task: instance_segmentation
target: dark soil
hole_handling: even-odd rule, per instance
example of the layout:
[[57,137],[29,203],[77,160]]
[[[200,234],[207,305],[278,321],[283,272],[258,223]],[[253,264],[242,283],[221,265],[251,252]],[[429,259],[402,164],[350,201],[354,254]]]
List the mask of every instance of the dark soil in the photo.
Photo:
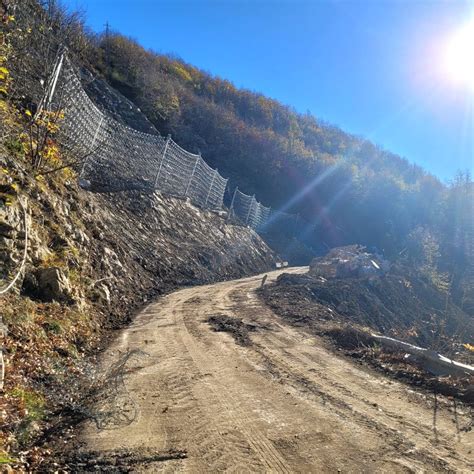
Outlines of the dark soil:
[[256,325],[244,323],[241,318],[235,318],[222,314],[216,314],[208,317],[208,322],[215,332],[226,332],[232,335],[237,344],[244,346],[250,346],[252,343],[248,333],[257,331],[258,327]]
[[[61,467],[69,472],[77,472],[94,473],[101,472],[124,473],[133,472],[137,466],[143,467],[151,469],[153,465],[167,461],[184,459],[188,456],[185,450],[174,450],[163,452],[155,452],[144,449],[134,451],[111,451],[106,453],[90,452],[77,450],[66,459],[61,460]],[[45,463],[43,472],[48,472],[50,468],[52,473],[55,469],[55,464]]]
[[359,279],[354,278],[325,280],[304,275],[282,274],[275,283],[259,290],[260,297],[280,316],[293,325],[304,329],[312,334],[324,337],[340,352],[389,375],[402,380],[412,385],[449,396],[454,396],[470,404],[474,403],[474,380],[470,377],[453,379],[449,377],[434,377],[404,358],[404,353],[381,351],[370,332],[376,332],[432,349],[466,363],[474,363],[472,355],[461,343],[472,341],[474,333],[474,321],[455,305],[446,302],[446,298],[427,282],[406,272],[402,277],[399,268],[382,277]]

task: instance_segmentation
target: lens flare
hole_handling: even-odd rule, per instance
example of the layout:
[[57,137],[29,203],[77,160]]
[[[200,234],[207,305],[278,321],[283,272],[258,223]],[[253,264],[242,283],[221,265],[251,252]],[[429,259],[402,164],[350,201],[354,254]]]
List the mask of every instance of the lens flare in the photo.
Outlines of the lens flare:
[[448,41],[445,51],[444,58],[444,65],[446,72],[454,83],[470,87],[474,92],[474,21],[471,21],[454,34]]

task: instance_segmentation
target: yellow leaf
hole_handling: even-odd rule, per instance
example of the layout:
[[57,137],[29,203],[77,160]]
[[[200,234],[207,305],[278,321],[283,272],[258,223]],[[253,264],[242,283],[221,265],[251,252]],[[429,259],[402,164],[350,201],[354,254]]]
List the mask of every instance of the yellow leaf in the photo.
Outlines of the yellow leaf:
[[31,117],[32,115],[32,114],[30,110],[26,110],[25,113],[27,116]]
[[8,69],[4,67],[0,67],[0,73],[7,75],[9,74],[9,70]]

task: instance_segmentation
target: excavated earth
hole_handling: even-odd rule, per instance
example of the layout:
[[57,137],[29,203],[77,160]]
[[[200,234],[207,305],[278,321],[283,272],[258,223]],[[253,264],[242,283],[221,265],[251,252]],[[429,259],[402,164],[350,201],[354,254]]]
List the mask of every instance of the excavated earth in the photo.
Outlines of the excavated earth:
[[434,377],[414,360],[407,359],[404,352],[380,350],[378,341],[370,335],[374,332],[436,351],[456,360],[474,365],[474,354],[463,345],[474,340],[474,322],[472,317],[447,300],[446,294],[439,291],[427,279],[415,274],[408,267],[394,266],[386,275],[361,278],[343,278],[327,279],[306,274],[283,274],[272,284],[260,291],[260,297],[287,323],[319,336],[325,337],[339,352],[356,359],[358,363],[364,364],[417,387],[423,387],[434,393],[439,392],[474,405],[474,379],[470,377]]
[[[105,270],[104,284],[108,285],[117,321],[120,315],[130,315],[134,308],[142,305],[149,299],[179,287],[235,278],[271,268],[274,264],[276,256],[252,229],[228,224],[224,218],[211,211],[200,209],[185,200],[168,197],[158,193],[148,194],[135,191],[114,193],[88,193],[94,214],[90,220],[92,235],[94,265]],[[129,300],[136,302],[131,309]],[[104,247],[111,250],[104,253]]]
[[[73,446],[63,459],[69,470],[76,472],[215,472],[220,471],[251,472],[471,472],[474,468],[474,433],[468,408],[461,404],[454,407],[451,401],[439,395],[436,399],[357,364],[339,354],[323,339],[278,317],[257,295],[263,275],[233,281],[179,290],[161,298],[140,312],[132,324],[118,335],[102,359],[103,371],[113,373],[119,366],[123,368],[122,384],[113,395],[104,396],[96,407],[102,418],[84,422],[79,432],[64,441]],[[130,354],[126,369],[119,362],[125,354]],[[282,271],[268,273],[268,282],[274,280]],[[307,270],[297,268],[285,271],[298,274]]]

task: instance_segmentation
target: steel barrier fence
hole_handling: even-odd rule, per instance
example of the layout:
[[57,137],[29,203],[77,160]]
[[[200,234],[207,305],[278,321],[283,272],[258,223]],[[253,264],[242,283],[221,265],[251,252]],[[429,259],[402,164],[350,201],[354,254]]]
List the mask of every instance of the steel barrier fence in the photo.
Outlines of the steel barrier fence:
[[[89,97],[82,86],[79,74],[65,52],[58,56],[55,67],[47,86],[46,94],[39,105],[37,115],[43,110],[60,112],[63,116],[58,137],[63,146],[81,161],[80,177],[82,184],[86,183],[93,188],[107,190],[148,189],[179,197],[185,197],[198,206],[211,209],[222,209],[227,180],[205,162],[201,155],[188,152],[175,143],[170,136],[163,138],[157,130],[155,134],[143,133],[119,122],[100,110]],[[298,222],[299,216],[273,210],[257,201],[255,197],[243,193],[235,188],[228,216],[262,234],[278,227],[298,233]]]
[[62,144],[76,156],[81,157],[82,164],[80,175],[83,182],[89,181],[92,186],[108,190],[131,189],[155,189],[167,194],[182,197],[187,197],[195,204],[204,208],[222,209],[227,180],[205,162],[199,154],[193,154],[183,149],[170,138],[164,138],[158,133],[150,134],[137,131],[104,114],[90,99],[82,86],[80,79],[67,55],[63,54],[58,61],[51,79],[46,97],[39,109],[60,111],[64,115],[61,124],[59,138]]

